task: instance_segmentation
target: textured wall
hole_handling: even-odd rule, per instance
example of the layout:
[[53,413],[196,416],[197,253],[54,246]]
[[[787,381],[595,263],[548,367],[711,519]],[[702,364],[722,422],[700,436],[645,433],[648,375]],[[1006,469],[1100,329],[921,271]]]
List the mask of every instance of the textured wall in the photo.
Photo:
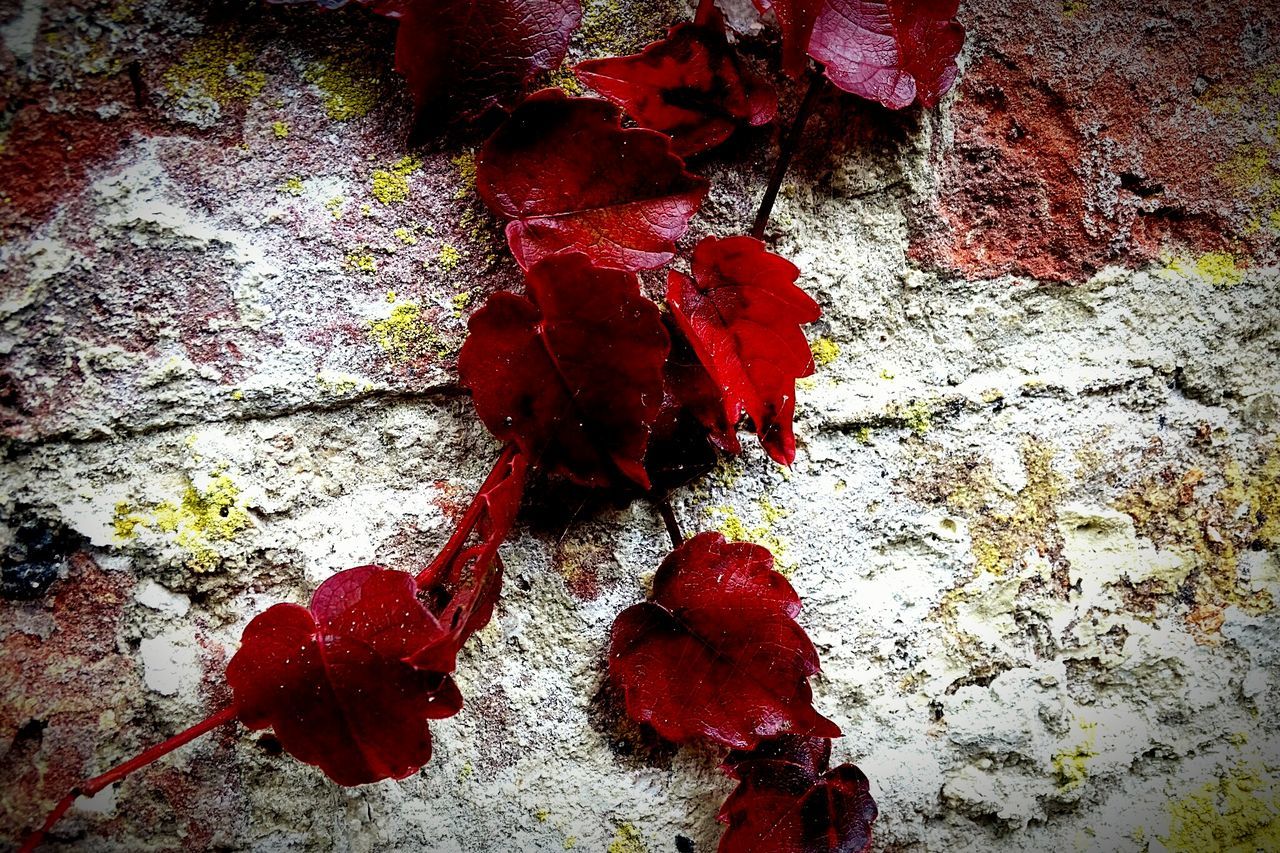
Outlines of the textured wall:
[[[1280,623],[1274,605],[1280,590],[1280,276],[1280,14],[1272,3],[976,0],[960,10],[971,31],[960,88],[937,112],[897,114],[828,94],[781,197],[770,238],[825,309],[810,335],[822,368],[800,391],[797,465],[780,470],[755,445],[675,501],[686,530],[715,529],[773,547],[807,605],[800,618],[823,654],[816,705],[847,732],[834,753],[868,772],[881,807],[877,846],[887,850],[1280,850]],[[170,0],[4,0],[0,143],[0,420],[7,436],[0,476],[4,572],[0,604],[0,838],[17,839],[70,784],[192,723],[226,698],[220,674],[246,620],[277,600],[301,601],[333,571],[371,561],[413,570],[432,554],[497,452],[456,387],[454,361],[471,308],[516,278],[496,225],[474,197],[467,138],[406,149],[408,101],[390,69],[391,27],[361,14]],[[711,751],[667,748],[626,727],[602,685],[604,642],[614,614],[639,598],[667,543],[651,507],[538,507],[508,545],[505,601],[459,661],[465,711],[436,725],[437,755],[418,778],[345,790],[239,728],[204,739],[73,812],[56,834],[81,849],[504,850],[676,851],[678,835],[714,850],[717,807],[731,788]],[[750,132],[698,165],[714,182],[696,234],[742,232],[775,149],[768,129]],[[684,7],[612,1],[589,5],[575,57],[634,50]],[[747,35],[748,53],[766,57],[768,39]]]

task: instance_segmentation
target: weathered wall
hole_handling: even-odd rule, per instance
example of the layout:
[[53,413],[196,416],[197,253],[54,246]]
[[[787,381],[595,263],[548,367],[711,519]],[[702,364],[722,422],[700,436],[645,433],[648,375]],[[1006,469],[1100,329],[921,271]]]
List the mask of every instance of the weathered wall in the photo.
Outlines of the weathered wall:
[[[784,472],[756,447],[677,499],[683,524],[774,547],[807,605],[801,618],[824,658],[816,704],[847,732],[834,752],[867,770],[882,808],[877,844],[885,850],[1279,850],[1280,482],[1277,235],[1280,231],[1280,15],[1270,3],[976,1],[960,12],[971,33],[960,90],[935,114],[895,114],[829,95],[781,198],[770,237],[825,308],[811,335],[822,368],[800,391],[797,465]],[[159,0],[8,0],[0,6],[4,42],[1,141],[0,419],[8,437],[0,484],[3,542],[46,541],[7,549],[0,615],[0,833],[12,840],[73,782],[193,722],[225,698],[219,676],[246,620],[277,600],[301,601],[334,570],[371,561],[411,570],[430,556],[497,451],[455,387],[454,359],[471,308],[516,279],[496,226],[474,197],[466,139],[406,151],[408,103],[390,68],[391,27],[357,13]],[[643,503],[623,510],[533,511],[505,552],[510,578],[498,615],[460,660],[464,712],[436,725],[438,753],[419,778],[344,791],[242,729],[207,738],[72,813],[57,834],[82,849],[515,850],[674,851],[679,835],[713,851],[716,808],[730,789],[712,752],[659,746],[626,727],[601,689],[605,635],[615,613],[639,598],[666,545],[661,523]],[[697,233],[742,231],[773,152],[769,131],[750,133],[700,165],[714,185]],[[575,56],[629,51],[656,35],[673,10],[613,1],[591,4]]]

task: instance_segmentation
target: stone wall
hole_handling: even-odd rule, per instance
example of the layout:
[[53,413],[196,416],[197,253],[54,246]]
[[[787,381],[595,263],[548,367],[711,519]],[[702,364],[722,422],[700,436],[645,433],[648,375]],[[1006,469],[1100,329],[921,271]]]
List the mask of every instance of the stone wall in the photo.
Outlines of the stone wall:
[[[797,462],[789,472],[770,462],[756,444],[675,499],[682,523],[772,547],[806,605],[800,618],[823,656],[815,704],[845,730],[834,755],[866,770],[881,808],[877,850],[1280,850],[1280,624],[1274,602],[1280,591],[1280,276],[1280,10],[1266,2],[972,0],[959,13],[970,32],[959,89],[937,111],[896,114],[828,92],[779,201],[769,239],[825,309],[810,335],[821,369],[799,389]],[[227,699],[220,675],[246,621],[276,601],[301,601],[333,571],[371,561],[410,570],[427,561],[498,452],[456,385],[455,359],[473,306],[519,280],[496,223],[474,196],[474,139],[461,134],[408,149],[409,99],[390,68],[393,26],[352,9],[275,8],[239,0],[10,0],[0,5],[0,230],[1,544],[7,544],[0,611],[0,836],[13,842],[72,784],[191,724]],[[626,725],[603,683],[604,647],[613,616],[640,597],[668,542],[649,505],[553,507],[535,500],[504,553],[509,575],[500,611],[460,659],[464,712],[436,725],[436,757],[413,779],[344,790],[241,727],[202,740],[71,812],[56,835],[74,849],[528,851],[714,851],[717,807],[731,789],[712,750],[663,746]],[[691,237],[744,231],[777,146],[763,128],[696,164],[714,183]],[[589,2],[573,59],[635,50],[689,10],[677,2]],[[746,53],[764,63],[774,39],[738,7]]]

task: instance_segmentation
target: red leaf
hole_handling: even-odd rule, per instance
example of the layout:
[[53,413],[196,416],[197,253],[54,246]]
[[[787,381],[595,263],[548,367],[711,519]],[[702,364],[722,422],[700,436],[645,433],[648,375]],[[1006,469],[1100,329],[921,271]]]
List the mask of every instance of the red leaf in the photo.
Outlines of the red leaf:
[[663,401],[659,416],[654,424],[645,459],[645,468],[655,492],[666,493],[687,484],[713,468],[717,459],[712,443],[731,453],[740,453],[735,424],[727,422],[720,391],[668,313],[663,315],[664,325],[671,339],[671,351],[665,364]]
[[782,38],[784,71],[794,78],[802,74],[808,62],[807,50],[815,23],[824,4],[824,0],[754,0],[756,6],[762,14],[772,9],[778,21]]
[[566,97],[560,90],[543,90],[528,98],[485,143],[477,159],[477,190],[491,210],[509,221],[505,231],[516,261],[526,269],[550,255],[576,251],[586,254],[596,266],[634,271],[659,267],[672,259],[676,245],[707,192],[707,182],[686,171],[681,160],[670,149],[670,139],[652,130],[621,128],[619,110],[604,100]]
[[760,742],[753,750],[731,750],[722,763],[721,769],[732,778],[741,779],[745,770],[751,763],[763,761],[780,761],[797,765],[811,775],[818,776],[828,768],[832,744],[830,739],[797,735],[781,735]]
[[[406,80],[420,115],[427,111],[435,122],[459,112],[472,119],[495,106],[511,107],[534,76],[558,68],[566,55],[572,34],[581,22],[580,0],[354,0],[374,12],[400,21],[396,46],[395,68]],[[323,9],[335,9],[347,4],[348,0],[268,0],[273,4],[294,5],[313,2]]]
[[726,801],[717,818],[729,825],[718,847],[719,853],[754,853],[765,850],[775,853],[862,853],[871,849],[872,825],[878,813],[866,776],[855,766],[847,763],[829,771],[830,740],[786,736],[762,743],[755,754],[739,755],[729,769],[742,781]]
[[671,320],[668,329],[672,342],[671,351],[666,364],[666,387],[674,407],[683,408],[707,429],[709,441],[729,454],[740,454],[741,448],[736,429],[737,417],[729,418],[721,388],[707,370],[678,324]]
[[580,0],[389,0],[375,10],[401,20],[396,47],[396,68],[406,79],[420,113],[429,110],[451,113],[461,109],[469,116],[476,116],[496,105],[511,106],[534,75],[558,68],[566,54],[571,36],[581,22]]
[[713,7],[700,13],[700,22],[681,24],[670,29],[667,39],[648,45],[641,54],[594,60],[579,64],[575,70],[583,82],[626,110],[640,125],[671,135],[675,152],[685,157],[720,145],[741,125],[758,126],[772,121],[777,111],[777,93],[742,65],[726,40],[723,17]]
[[616,483],[619,474],[647,489],[650,485],[642,463],[652,424],[657,419],[663,397],[663,365],[670,345],[656,305],[641,296],[637,277],[632,273],[594,268],[585,256],[578,254],[547,258],[528,271],[527,284],[531,300],[509,293],[497,293],[470,319],[470,334],[458,358],[462,384],[471,390],[479,417],[500,440],[515,442],[530,461],[583,485],[600,486]]
[[655,578],[652,599],[625,610],[613,624],[609,670],[624,691],[627,711],[634,720],[652,725],[664,738],[679,742],[705,737],[736,748],[752,748],[761,740],[787,731],[825,737],[839,736],[839,728],[816,712],[807,678],[819,671],[816,650],[794,618],[800,610],[800,601],[787,581],[772,568],[773,558],[766,548],[747,543],[728,543],[720,533],[702,533],[678,547],[664,561]]
[[430,760],[432,739],[426,721],[451,716],[461,708],[462,699],[449,675],[420,669],[406,662],[414,653],[438,639],[444,630],[418,598],[413,576],[375,566],[365,566],[338,573],[316,589],[309,610],[293,604],[277,604],[253,619],[245,629],[240,649],[228,665],[227,675],[242,722],[251,729],[272,728],[285,750],[300,760],[318,766],[338,784],[353,785],[408,776]]
[[958,73],[955,59],[963,45],[965,30],[955,19],[959,0],[827,0],[815,24],[808,49],[812,56],[825,64],[825,74],[841,89],[879,102],[892,109],[905,108],[917,99],[926,107],[934,107],[954,83]]
[[455,532],[439,555],[415,578],[420,590],[432,601],[443,602],[437,611],[444,632],[438,641],[419,650],[412,658],[412,663],[421,668],[442,672],[453,672],[457,652],[469,637],[489,622],[501,589],[502,564],[497,551],[513,526],[522,500],[527,470],[526,458],[508,445],[456,528]]
[[736,423],[744,411],[750,416],[766,450],[777,462],[788,465],[794,460],[795,446],[792,424],[795,401],[795,378],[811,375],[815,365],[801,325],[819,319],[820,310],[815,302],[794,284],[800,271],[790,262],[765,250],[763,242],[750,237],[707,238],[698,245],[693,256],[693,279],[676,271],[669,272],[667,297],[673,316],[724,393],[724,403],[729,422]]

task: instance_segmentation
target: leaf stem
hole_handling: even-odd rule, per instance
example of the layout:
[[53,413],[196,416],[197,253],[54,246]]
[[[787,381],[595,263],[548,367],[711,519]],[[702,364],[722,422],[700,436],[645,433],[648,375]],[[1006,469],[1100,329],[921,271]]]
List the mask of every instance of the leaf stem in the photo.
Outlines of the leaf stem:
[[757,239],[763,239],[773,207],[782,183],[791,163],[809,118],[825,85],[826,79],[820,69],[811,68],[809,85],[790,127],[781,144],[780,151],[752,228],[751,235]]
[[423,570],[415,577],[419,588],[424,588],[440,580],[443,573],[465,545],[483,515],[488,509],[489,492],[503,480],[507,475],[518,450],[514,443],[509,443],[504,448],[490,473],[478,490],[471,503],[458,523],[454,532],[438,556]]
[[81,795],[89,797],[171,752],[208,732],[234,721],[238,718],[239,709],[233,704],[159,744],[126,761],[105,773],[82,781],[74,786],[49,814],[43,825],[26,839],[20,849],[20,853],[31,853],[41,844],[45,836]]
[[673,548],[678,548],[684,541],[684,537],[668,497],[663,498],[655,498],[655,503],[663,520],[672,542]]

